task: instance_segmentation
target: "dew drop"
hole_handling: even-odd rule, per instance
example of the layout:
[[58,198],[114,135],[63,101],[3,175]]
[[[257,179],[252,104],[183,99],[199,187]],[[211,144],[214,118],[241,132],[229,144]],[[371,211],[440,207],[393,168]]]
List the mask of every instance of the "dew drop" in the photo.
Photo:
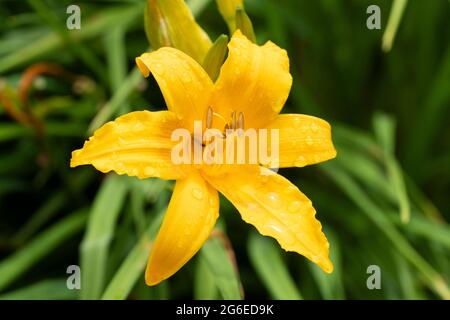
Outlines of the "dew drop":
[[200,189],[194,188],[196,189],[192,189],[192,195],[195,199],[200,200],[204,199],[203,198],[203,193]]
[[280,198],[278,194],[274,192],[269,192],[268,195],[268,199],[272,204],[275,208],[277,208],[281,206],[281,203]]
[[186,83],[188,83],[192,81],[192,79],[190,75],[188,74],[190,73],[185,72],[183,73],[182,74],[182,80]]
[[261,180],[262,183],[265,184],[267,183],[269,179],[268,175],[262,175],[260,180]]
[[126,143],[125,139],[121,137],[119,137],[118,140],[118,144],[121,146],[125,145]]
[[247,208],[248,206],[248,210],[252,211],[256,209],[258,206],[254,203],[250,203],[252,202],[248,203]]
[[316,123],[314,121],[311,125],[311,128],[312,132],[316,133],[318,131],[318,127]]
[[296,159],[295,163],[295,166],[298,167],[303,167],[307,165],[307,162],[304,156],[300,156]]
[[278,225],[272,224],[268,224],[269,227],[276,232],[281,234],[282,233],[283,233],[282,229],[277,226]]
[[144,125],[140,122],[136,122],[132,129],[134,132],[138,132],[142,130],[144,127]]
[[301,202],[296,200],[296,201],[291,202],[288,207],[288,210],[293,213],[298,211],[299,210],[301,206]]
[[146,167],[144,170],[145,175],[150,176],[154,176],[156,171],[154,171],[156,170],[150,167]]
[[156,63],[153,67],[153,72],[157,74],[158,75],[162,76],[164,73],[164,68],[160,63]]
[[306,138],[306,142],[308,146],[311,146],[313,144],[313,140],[311,136],[307,136]]

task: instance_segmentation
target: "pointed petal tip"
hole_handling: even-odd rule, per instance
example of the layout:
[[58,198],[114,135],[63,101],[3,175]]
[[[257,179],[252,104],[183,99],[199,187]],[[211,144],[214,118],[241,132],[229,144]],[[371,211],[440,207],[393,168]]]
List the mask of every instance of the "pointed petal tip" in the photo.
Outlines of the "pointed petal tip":
[[330,274],[333,272],[334,268],[333,264],[332,263],[328,257],[324,258],[323,257],[322,261],[318,262],[317,263],[322,270],[326,273]]
[[155,274],[148,272],[146,272],[145,277],[145,282],[147,286],[153,286],[157,285],[163,281],[165,279],[158,277],[156,277]]
[[147,286],[153,286],[157,285],[167,278],[163,277],[161,273],[157,272],[156,271],[155,265],[151,256],[153,252],[151,252],[150,255],[145,271],[145,282]]
[[140,56],[135,58],[135,62],[138,68],[144,77],[148,77],[150,75],[150,71],[143,60],[143,56],[147,54],[145,53]]

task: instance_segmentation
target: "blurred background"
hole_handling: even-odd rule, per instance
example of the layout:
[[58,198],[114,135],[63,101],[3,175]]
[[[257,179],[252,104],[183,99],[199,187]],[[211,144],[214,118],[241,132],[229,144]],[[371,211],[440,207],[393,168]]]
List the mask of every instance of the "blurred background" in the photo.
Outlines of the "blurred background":
[[[0,299],[175,299],[179,298],[358,299],[449,299],[450,265],[450,128],[450,2],[446,0],[420,1],[338,0],[245,0],[245,8],[252,21],[258,44],[271,40],[288,51],[294,82],[290,97],[283,111],[319,116],[331,123],[338,157],[330,162],[304,168],[282,169],[281,173],[292,181],[312,200],[329,241],[335,271],[329,276],[300,255],[284,252],[275,241],[258,235],[252,226],[245,223],[231,204],[221,197],[221,217],[216,230],[198,254],[172,278],[155,287],[146,287],[143,272],[152,240],[156,235],[174,183],[155,179],[142,180],[113,174],[104,175],[90,166],[69,169],[71,151],[80,148],[93,129],[121,114],[134,110],[162,110],[166,107],[155,81],[143,78],[134,66],[134,59],[150,47],[143,28],[144,0],[90,1],[23,0],[17,1],[0,0]],[[228,30],[213,0],[186,1],[199,22],[213,40]],[[81,7],[81,30],[68,31],[66,27],[67,7],[75,3]],[[381,9],[381,29],[369,30],[366,25],[368,6],[374,4]],[[381,270],[381,289],[367,289],[368,269],[373,264]],[[67,288],[70,264],[81,267],[81,290]]]

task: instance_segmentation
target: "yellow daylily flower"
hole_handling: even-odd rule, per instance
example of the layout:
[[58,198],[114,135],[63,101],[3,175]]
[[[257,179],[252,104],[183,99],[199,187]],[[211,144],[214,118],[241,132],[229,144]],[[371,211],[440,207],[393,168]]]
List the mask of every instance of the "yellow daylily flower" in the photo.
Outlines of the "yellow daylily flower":
[[279,114],[288,96],[292,84],[287,53],[270,41],[262,46],[254,45],[238,29],[230,40],[228,57],[221,69],[219,77],[214,84],[207,74],[195,60],[177,49],[165,47],[150,53],[144,53],[135,60],[144,77],[153,74],[164,96],[169,111],[158,112],[138,111],[124,115],[98,129],[82,148],[72,153],[71,166],[91,164],[102,172],[114,171],[119,174],[148,178],[154,177],[177,180],[165,217],[150,254],[145,276],[147,285],[155,285],[174,274],[197,252],[209,236],[219,215],[219,191],[236,207],[245,221],[255,226],[261,234],[275,238],[285,250],[299,253],[316,263],[326,272],[332,272],[333,266],[329,258],[329,244],[317,219],[311,202],[298,188],[283,177],[257,164],[234,164],[223,166],[221,170],[211,170],[214,165],[200,164],[175,164],[171,159],[171,151],[175,144],[171,139],[171,132],[181,127],[193,132],[194,128],[193,121],[206,119],[214,111],[214,121],[208,125],[222,130],[236,119],[229,116],[240,114],[247,128],[279,129],[279,167],[301,167],[334,158],[336,154],[332,141],[330,124],[316,117],[297,114]]

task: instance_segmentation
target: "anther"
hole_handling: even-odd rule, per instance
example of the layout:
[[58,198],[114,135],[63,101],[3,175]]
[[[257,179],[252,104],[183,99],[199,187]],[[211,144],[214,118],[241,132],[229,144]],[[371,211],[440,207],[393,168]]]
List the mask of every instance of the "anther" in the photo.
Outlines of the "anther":
[[244,129],[244,116],[243,112],[240,112],[239,115],[237,125],[238,129]]
[[207,111],[206,120],[206,128],[210,129],[212,127],[213,113],[213,109],[209,106]]
[[231,129],[235,130],[236,128],[236,111],[233,111],[231,115]]

